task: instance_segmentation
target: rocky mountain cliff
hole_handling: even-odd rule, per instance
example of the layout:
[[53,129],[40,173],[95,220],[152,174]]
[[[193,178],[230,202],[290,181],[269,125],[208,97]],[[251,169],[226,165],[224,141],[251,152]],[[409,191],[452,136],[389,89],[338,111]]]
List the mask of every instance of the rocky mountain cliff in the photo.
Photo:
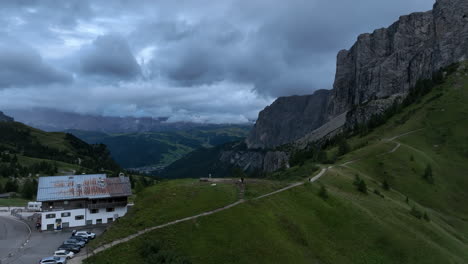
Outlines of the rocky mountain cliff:
[[6,115],[2,112],[0,110],[0,122],[13,122],[14,120],[14,119]]
[[320,90],[311,95],[278,98],[274,103],[260,112],[257,122],[245,142],[248,149],[237,150],[233,149],[226,150],[220,155],[220,160],[231,165],[251,170],[273,171],[288,165],[289,153],[277,150],[280,146],[291,143],[297,148],[304,148],[310,143],[338,133],[344,128],[353,128],[356,124],[368,121],[373,115],[380,114],[391,106],[395,100],[402,100],[418,80],[430,78],[433,73],[450,64],[468,59],[468,0],[436,0],[433,10],[403,16],[389,27],[376,30],[372,33],[363,34],[359,36],[355,44],[348,50],[343,50],[338,53],[335,81],[332,90]]
[[403,16],[390,27],[376,30],[371,34],[361,34],[350,50],[341,50],[337,57],[337,69],[333,89],[329,91],[318,91],[311,95],[280,98],[260,113],[256,124],[246,142],[249,148],[271,149],[287,143],[298,141],[304,143],[317,140],[346,126],[353,127],[356,123],[366,121],[374,114],[378,114],[390,106],[396,98],[403,98],[417,81],[429,77],[440,68],[468,58],[468,0],[437,0],[432,11]]
[[267,107],[261,112],[253,130],[250,135],[246,140],[247,144],[250,148],[262,148],[272,146],[278,146],[296,140],[325,123],[328,103],[331,93],[329,90],[318,90],[313,95],[284,97],[278,98],[272,105]]

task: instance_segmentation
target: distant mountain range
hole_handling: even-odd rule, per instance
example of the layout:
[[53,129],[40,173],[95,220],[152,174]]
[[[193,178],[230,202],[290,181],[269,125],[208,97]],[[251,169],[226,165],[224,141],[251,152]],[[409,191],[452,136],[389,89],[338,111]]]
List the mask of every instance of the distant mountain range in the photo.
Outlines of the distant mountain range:
[[149,117],[113,117],[81,114],[69,112],[64,112],[52,109],[42,108],[36,108],[34,109],[12,109],[4,110],[7,114],[13,117],[18,121],[45,131],[65,131],[70,129],[75,130],[111,133],[129,133],[152,132],[189,130],[194,128],[207,127],[213,128],[222,127],[226,125],[205,124],[188,122],[167,122],[168,118],[164,117],[155,118]]
[[202,148],[210,148],[231,142],[244,140],[251,128],[250,126],[230,125],[225,126],[211,126],[195,128],[182,131],[146,132],[142,133],[125,133],[109,134],[101,132],[97,132],[74,130],[67,130],[67,132],[72,134],[90,144],[104,143],[109,149],[113,158],[123,167],[146,173],[154,174],[168,165],[181,158],[194,150]]

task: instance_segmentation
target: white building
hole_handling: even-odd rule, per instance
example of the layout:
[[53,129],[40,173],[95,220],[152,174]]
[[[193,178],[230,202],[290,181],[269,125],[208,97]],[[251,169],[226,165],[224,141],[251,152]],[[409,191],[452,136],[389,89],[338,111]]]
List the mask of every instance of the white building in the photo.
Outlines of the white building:
[[55,230],[70,227],[110,223],[126,214],[127,210],[127,198],[132,194],[130,182],[128,177],[121,176],[117,177],[108,177],[104,174],[98,174],[94,175],[81,175],[40,177],[37,196],[37,201],[42,203],[41,230]]

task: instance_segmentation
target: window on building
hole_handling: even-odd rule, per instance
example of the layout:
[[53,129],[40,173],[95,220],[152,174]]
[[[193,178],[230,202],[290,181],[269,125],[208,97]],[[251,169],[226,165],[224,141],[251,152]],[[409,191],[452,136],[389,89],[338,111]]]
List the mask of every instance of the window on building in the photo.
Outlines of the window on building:
[[69,203],[69,201],[64,201],[64,205],[68,205]]
[[46,214],[46,219],[49,219],[57,217],[56,216],[56,214]]
[[102,224],[102,219],[96,219],[96,224]]
[[92,225],[92,220],[86,220],[86,225]]
[[109,223],[113,222],[113,218],[107,218],[107,222]]
[[95,214],[99,212],[99,209],[91,209],[91,213],[90,211],[91,214]]
[[115,208],[106,208],[106,212],[114,212],[115,210]]
[[63,212],[65,213],[61,213],[61,217],[70,217],[71,215],[71,213],[69,212]]
[[84,215],[77,215],[76,217],[75,215],[75,220],[83,220],[84,219]]
[[48,202],[48,206],[53,206],[53,202]]

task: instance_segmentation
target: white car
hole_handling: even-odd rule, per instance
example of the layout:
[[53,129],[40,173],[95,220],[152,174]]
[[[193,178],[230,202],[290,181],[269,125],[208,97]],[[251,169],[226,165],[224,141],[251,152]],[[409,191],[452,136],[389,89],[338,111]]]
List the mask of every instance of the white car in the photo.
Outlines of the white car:
[[68,259],[70,259],[74,257],[74,253],[70,251],[66,250],[57,250],[56,252],[55,250],[54,257],[62,257]]
[[77,231],[73,233],[73,236],[78,236],[85,237],[89,239],[94,239],[96,236],[96,234],[88,231]]

